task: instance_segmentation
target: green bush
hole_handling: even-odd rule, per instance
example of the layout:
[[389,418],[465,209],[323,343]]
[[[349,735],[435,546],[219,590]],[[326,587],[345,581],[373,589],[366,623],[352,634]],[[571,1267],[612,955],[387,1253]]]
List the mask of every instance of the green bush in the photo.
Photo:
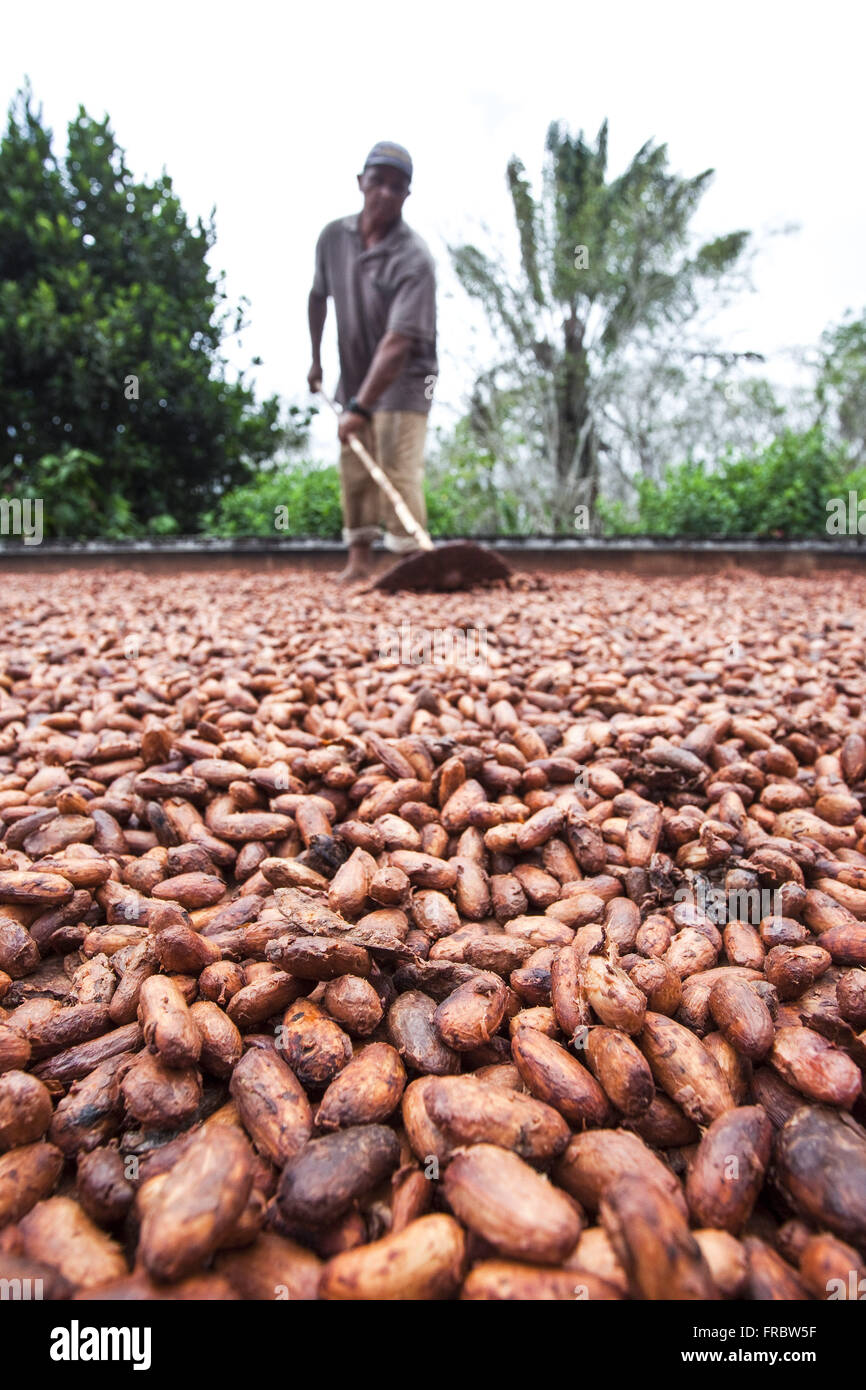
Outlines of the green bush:
[[135,521],[129,501],[117,493],[102,490],[100,474],[102,460],[87,451],[74,448],[43,456],[23,474],[9,465],[0,468],[0,489],[4,496],[28,497],[42,500],[42,531],[46,538],[82,539],[135,537],[144,533],[143,527]]
[[0,466],[0,497],[42,500],[42,533],[46,539],[83,540],[98,539],[117,540],[177,534],[181,529],[177,520],[169,514],[156,515],[145,523],[136,520],[130,501],[118,492],[105,490],[103,460],[88,451],[68,447],[55,454],[44,455],[23,472],[8,466]]
[[453,437],[442,446],[439,458],[429,468],[425,484],[429,532],[435,536],[511,535],[520,533],[523,509],[515,493],[497,487],[493,478],[494,456],[488,451],[478,449],[458,427]]
[[637,483],[637,505],[631,512],[621,504],[599,506],[607,534],[644,534],[649,536],[795,538],[827,535],[828,501],[855,486],[846,450],[828,444],[819,425],[800,433],[788,430],[754,456],[724,455],[714,470],[693,461],[667,468],[661,482],[643,478]]
[[[217,507],[202,517],[204,532],[221,537],[267,537],[277,535],[339,539],[343,530],[338,467],[325,467],[308,462],[298,466],[261,470],[255,480],[225,493]],[[513,534],[518,530],[519,504],[513,495],[496,491],[489,479],[489,464],[479,456],[449,458],[447,470],[440,469],[425,484],[429,528],[431,535]]]
[[158,537],[175,535],[179,533],[181,528],[177,520],[172,516],[165,514],[161,514],[150,519],[147,525],[148,534]]
[[336,466],[324,467],[307,462],[292,467],[261,470],[254,480],[224,494],[217,508],[202,517],[204,532],[219,537],[264,537],[283,536],[339,539],[342,529],[339,477]]
[[[723,456],[715,470],[691,461],[667,469],[661,482],[638,481],[636,506],[599,502],[605,534],[713,538],[748,536],[791,539],[828,535],[828,501],[842,497],[847,514],[849,491],[866,499],[866,468],[852,469],[846,449],[830,446],[818,426],[801,434],[787,431],[754,456]],[[98,456],[81,449],[69,448],[42,456],[22,477],[20,469],[0,466],[0,497],[43,499],[42,527],[45,538],[112,539],[171,536],[182,530],[178,519],[164,511],[145,523],[137,521],[127,498],[104,487],[104,465]],[[343,530],[338,468],[306,461],[290,466],[262,468],[252,481],[225,492],[216,507],[202,517],[203,533],[221,537],[303,537],[337,540]],[[493,485],[493,456],[453,444],[433,463],[425,485],[430,533],[436,536],[511,535],[528,530],[526,513],[517,496]]]

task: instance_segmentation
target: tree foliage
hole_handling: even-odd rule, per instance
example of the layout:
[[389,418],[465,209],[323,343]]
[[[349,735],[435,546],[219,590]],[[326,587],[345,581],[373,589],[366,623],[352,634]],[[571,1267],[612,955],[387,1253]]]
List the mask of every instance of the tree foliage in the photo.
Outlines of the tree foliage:
[[438,431],[436,452],[428,465],[426,488],[429,528],[432,534],[452,536],[470,535],[487,536],[525,534],[533,530],[533,515],[527,500],[522,500],[509,482],[508,474],[491,451],[476,446],[468,418],[458,422],[451,436]]
[[822,334],[816,392],[820,420],[849,446],[859,462],[866,465],[866,308],[857,318],[850,310],[840,323],[831,326]]
[[575,504],[593,506],[598,491],[601,456],[610,446],[611,431],[604,420],[607,375],[642,335],[681,330],[696,314],[705,294],[731,283],[750,239],[747,231],[733,231],[691,249],[690,222],[713,174],[710,168],[688,179],[668,170],[667,146],[645,142],[619,177],[608,179],[608,126],[603,123],[594,145],[555,122],[549,127],[541,197],[535,198],[520,159],[509,161],[507,176],[519,243],[519,275],[511,275],[502,258],[470,244],[449,247],[456,273],[465,291],[481,304],[501,346],[502,356],[485,380],[477,382],[473,412],[480,443],[494,440],[502,387],[520,390],[526,438],[541,449],[542,476],[533,480],[545,490],[556,530],[570,529]]
[[[205,260],[215,241],[214,222],[189,222],[166,172],[152,182],[135,180],[107,120],[95,120],[82,108],[68,126],[67,152],[59,157],[28,88],[13,101],[0,151],[0,481],[7,492],[35,486],[41,458],[77,450],[76,477],[88,455],[102,462],[90,481],[106,499],[124,499],[135,523],[169,515],[185,530],[194,529],[202,509],[224,490],[244,481],[253,465],[271,457],[281,440],[276,397],[258,405],[245,381],[229,382],[220,348],[227,334],[240,330],[243,310],[228,307],[221,276],[214,276]],[[107,518],[116,501],[104,503]]]

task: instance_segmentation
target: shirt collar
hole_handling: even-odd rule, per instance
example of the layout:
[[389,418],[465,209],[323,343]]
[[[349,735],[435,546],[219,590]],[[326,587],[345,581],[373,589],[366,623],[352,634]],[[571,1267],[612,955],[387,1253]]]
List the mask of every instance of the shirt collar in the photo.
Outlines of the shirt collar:
[[[384,240],[365,250],[361,249],[361,256],[370,257],[386,253],[392,249],[402,238],[405,232],[406,226],[401,216]],[[348,216],[345,220],[345,224],[350,231],[357,235],[360,242],[360,212]]]

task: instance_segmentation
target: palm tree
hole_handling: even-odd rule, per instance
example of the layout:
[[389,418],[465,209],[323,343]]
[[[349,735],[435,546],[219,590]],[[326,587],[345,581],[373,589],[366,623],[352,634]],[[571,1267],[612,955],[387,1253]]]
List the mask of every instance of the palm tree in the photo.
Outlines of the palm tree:
[[476,382],[470,414],[479,442],[495,450],[503,392],[513,401],[517,386],[527,442],[542,459],[548,510],[557,531],[571,530],[576,506],[586,506],[592,516],[598,491],[600,455],[608,449],[603,414],[606,372],[621,368],[631,345],[653,331],[685,325],[697,312],[703,290],[717,286],[738,264],[751,234],[740,230],[714,239],[688,254],[689,222],[715,171],[708,169],[690,179],[669,172],[666,146],[645,142],[622,175],[607,183],[608,121],[603,122],[593,148],[580,133],[573,138],[561,122],[552,122],[547,134],[542,196],[535,200],[522,163],[515,155],[508,163],[507,177],[519,239],[520,273],[515,281],[499,256],[489,256],[470,243],[448,248],[464,291],[481,303],[502,350],[502,359]]

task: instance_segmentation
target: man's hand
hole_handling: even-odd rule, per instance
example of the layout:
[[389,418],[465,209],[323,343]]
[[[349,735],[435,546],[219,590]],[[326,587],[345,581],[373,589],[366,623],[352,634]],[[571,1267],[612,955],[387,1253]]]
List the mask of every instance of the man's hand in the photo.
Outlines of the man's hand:
[[361,415],[354,412],[344,410],[340,418],[338,426],[338,437],[342,445],[347,445],[350,435],[360,433],[368,422]]
[[323,373],[320,361],[314,361],[308,373],[307,379],[310,391],[316,393],[321,388]]

